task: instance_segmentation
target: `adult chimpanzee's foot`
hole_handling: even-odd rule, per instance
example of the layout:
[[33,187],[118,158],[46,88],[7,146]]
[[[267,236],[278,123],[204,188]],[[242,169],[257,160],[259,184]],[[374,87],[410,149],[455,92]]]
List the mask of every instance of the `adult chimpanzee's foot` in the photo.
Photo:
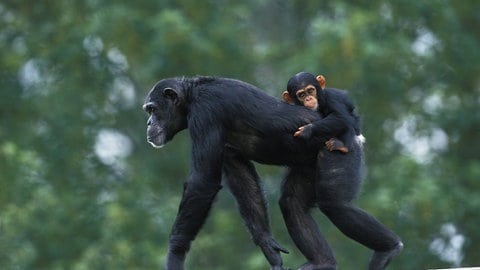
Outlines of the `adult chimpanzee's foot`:
[[255,241],[257,245],[261,248],[265,256],[269,262],[271,266],[271,270],[290,270],[287,268],[283,268],[283,264],[280,252],[287,253],[288,255],[289,251],[278,244],[270,235],[263,237],[256,241]]
[[303,265],[297,270],[336,270],[337,268],[337,266],[336,265],[328,264],[321,264],[323,265],[317,264],[307,263]]
[[385,269],[387,265],[388,265],[392,258],[399,254],[403,249],[403,243],[399,242],[394,248],[388,251],[382,251],[384,252],[376,251],[375,251],[370,261],[369,266],[369,270],[381,270]]

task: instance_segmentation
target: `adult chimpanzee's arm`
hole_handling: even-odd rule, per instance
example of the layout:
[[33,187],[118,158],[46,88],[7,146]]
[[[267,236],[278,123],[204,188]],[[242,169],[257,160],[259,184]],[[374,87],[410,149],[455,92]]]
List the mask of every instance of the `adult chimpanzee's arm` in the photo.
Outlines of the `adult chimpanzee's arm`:
[[191,243],[204,223],[216,195],[221,186],[221,174],[223,155],[223,139],[221,135],[221,129],[216,128],[201,130],[190,129],[192,140],[192,169],[191,176],[185,184],[183,195],[170,238],[167,262],[167,269],[172,270],[183,269],[183,264],[185,256],[189,249]]

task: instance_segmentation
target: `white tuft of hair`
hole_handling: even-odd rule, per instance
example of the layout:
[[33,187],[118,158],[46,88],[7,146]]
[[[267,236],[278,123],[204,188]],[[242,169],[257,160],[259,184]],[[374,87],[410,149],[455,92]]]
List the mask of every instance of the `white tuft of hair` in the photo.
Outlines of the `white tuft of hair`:
[[364,144],[366,142],[366,138],[362,135],[364,134],[361,134],[357,136],[357,139],[359,143]]

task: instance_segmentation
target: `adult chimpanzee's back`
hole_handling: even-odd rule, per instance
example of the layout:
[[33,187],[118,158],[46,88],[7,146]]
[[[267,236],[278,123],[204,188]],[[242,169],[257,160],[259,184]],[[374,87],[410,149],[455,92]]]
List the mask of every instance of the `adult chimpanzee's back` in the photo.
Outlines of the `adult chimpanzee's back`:
[[[392,257],[400,252],[402,245],[398,237],[367,213],[351,204],[351,200],[357,193],[360,180],[358,169],[361,164],[361,148],[357,142],[354,153],[345,155],[324,150],[323,145],[330,134],[319,136],[307,141],[294,138],[293,134],[298,127],[319,119],[318,114],[302,107],[286,104],[266,94],[249,84],[231,79],[205,77],[165,79],[157,83],[147,96],[144,108],[149,115],[147,134],[149,143],[160,148],[182,129],[189,128],[192,142],[192,171],[185,187],[176,220],[170,237],[167,269],[183,269],[185,257],[191,243],[203,224],[216,195],[221,186],[222,172],[225,176],[225,182],[237,201],[240,212],[252,236],[253,241],[260,247],[273,269],[283,269],[280,253],[286,251],[271,236],[266,205],[256,172],[251,160],[269,164],[285,165],[290,168],[282,187],[282,197],[280,203],[285,221],[291,237],[309,261],[299,269],[337,269],[333,254],[309,213],[309,208],[316,205],[348,236],[375,251],[370,263],[370,269],[384,269]],[[240,266],[228,266],[235,269]]]

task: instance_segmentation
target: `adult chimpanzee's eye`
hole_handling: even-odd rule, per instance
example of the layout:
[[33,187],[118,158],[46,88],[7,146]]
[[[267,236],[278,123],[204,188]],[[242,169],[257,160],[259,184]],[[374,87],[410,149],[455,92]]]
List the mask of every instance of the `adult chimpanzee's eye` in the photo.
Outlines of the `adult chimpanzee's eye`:
[[152,103],[148,103],[144,105],[143,108],[145,111],[146,112],[149,114],[151,114],[155,112],[156,108],[156,106]]

